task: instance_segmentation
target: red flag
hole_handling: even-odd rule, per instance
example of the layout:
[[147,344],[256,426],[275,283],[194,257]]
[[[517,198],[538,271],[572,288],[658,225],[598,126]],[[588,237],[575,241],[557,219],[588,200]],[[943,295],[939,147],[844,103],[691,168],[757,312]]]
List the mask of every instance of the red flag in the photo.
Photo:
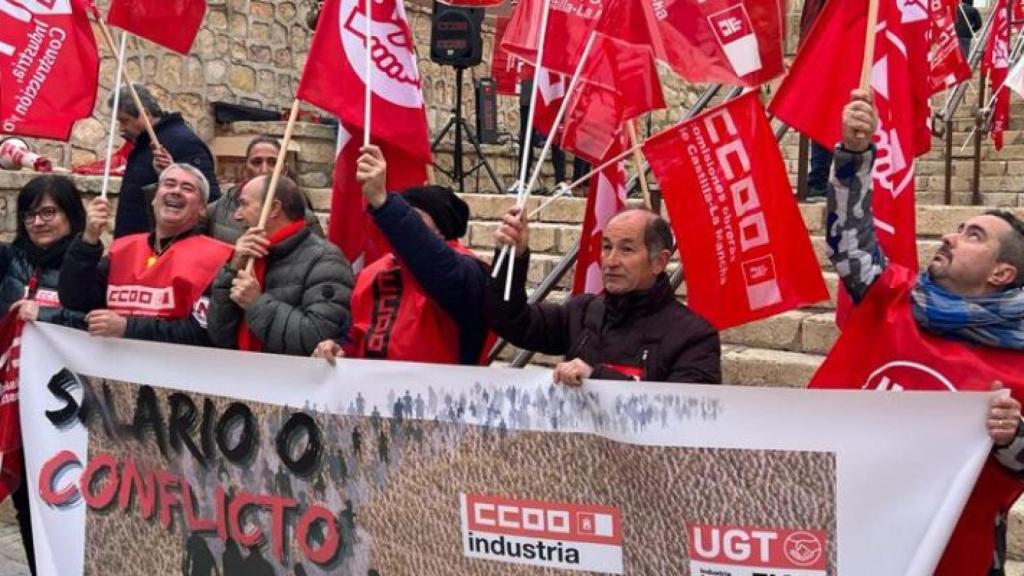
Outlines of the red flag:
[[[339,247],[349,260],[355,265],[368,265],[391,250],[386,240],[373,223],[366,210],[366,202],[359,184],[356,180],[356,167],[362,140],[361,131],[339,124],[339,153],[334,167],[330,216],[328,227],[328,239]],[[409,187],[423,185],[426,180],[425,164],[408,156],[403,150],[383,142],[380,146],[388,165],[386,190],[399,192]]]
[[664,108],[665,104],[652,53],[647,46],[632,44],[598,33],[590,56],[581,73],[580,81],[582,86],[575,90],[564,127],[563,148],[577,153],[593,164],[606,157],[624,122],[652,110]]
[[1009,119],[1009,108],[1010,98],[1009,91],[1003,86],[1006,81],[1009,69],[1009,23],[1007,17],[1007,0],[998,0],[995,9],[996,13],[992,31],[989,36],[986,44],[982,66],[982,73],[988,75],[989,86],[995,99],[992,121],[991,136],[994,148],[999,151],[1003,146],[1003,133],[1007,126]]
[[[331,214],[328,238],[340,247],[351,261],[369,264],[389,250],[367,215],[361,189],[355,179],[356,162],[364,128],[365,25],[366,15],[362,0],[327,0],[323,7],[321,19],[313,40],[297,96],[337,115],[341,121],[339,155],[335,165]],[[371,126],[373,142],[381,147],[388,164],[388,190],[397,191],[426,182],[426,165],[431,159],[424,106],[412,37],[401,1],[384,0],[372,4],[370,81],[373,92]]]
[[[559,109],[565,97],[569,79],[562,74],[543,67],[537,77],[537,82],[535,88],[537,94],[535,102],[536,109],[534,113],[533,122],[534,128],[545,135],[550,134]],[[524,64],[524,72],[531,81],[534,77],[532,67]]]
[[964,81],[971,77],[971,72],[959,43],[955,28],[957,4],[960,0],[931,0],[930,15],[929,41],[930,49],[928,60],[930,64],[929,75],[929,94],[934,94]]
[[491,62],[491,76],[495,82],[497,93],[501,95],[515,96],[519,95],[519,80],[520,68],[524,65],[521,61],[512,57],[510,53],[503,48],[501,44],[510,19],[508,16],[498,16],[496,23],[496,28],[493,45],[493,50]]
[[789,183],[786,167],[756,92],[749,92],[647,140],[643,152],[661,186],[687,274],[688,305],[721,330],[829,298],[815,254]]
[[0,135],[20,135],[63,140],[68,140],[75,121],[92,113],[96,97],[99,57],[83,0],[54,0],[46,2],[6,3],[6,7],[0,11],[0,123]]
[[[927,131],[928,114],[926,45],[924,41],[928,13],[923,5],[880,0],[874,62],[871,81],[880,122],[874,138],[877,151],[873,174],[874,189],[873,208],[880,243],[890,259],[913,270],[917,269],[913,157],[927,151],[931,139]],[[828,148],[834,147],[841,138],[841,115],[851,91],[859,85],[860,63],[863,59],[867,3],[860,0],[829,0],[769,107],[770,111],[781,120]],[[814,94],[814,105],[808,105],[808,94]]]
[[777,0],[706,0],[702,2],[687,0],[667,0],[653,3],[648,0],[606,0],[605,9],[598,27],[601,32],[635,44],[645,44],[651,47],[656,58],[669,64],[677,74],[692,83],[711,82],[757,86],[783,73],[785,3]]
[[18,362],[20,355],[20,339],[24,323],[18,317],[15,311],[7,313],[0,321],[0,381],[3,390],[0,396],[0,502],[16,489],[22,481],[22,448],[18,402],[18,383],[19,379]]
[[166,47],[182,54],[188,54],[201,25],[206,11],[206,0],[112,0],[107,20],[112,25]]
[[[423,163],[430,162],[431,157],[424,106],[412,35],[406,20],[403,4],[397,0],[384,0],[372,3],[370,76],[373,93],[371,126],[373,142],[395,147]],[[347,126],[361,131],[364,127],[365,26],[367,21],[362,0],[327,0],[324,4],[319,25],[314,36],[297,93],[298,97],[333,113]]]
[[[603,0],[560,0],[551,2],[547,22],[547,31],[542,65],[550,70],[570,75],[574,72],[588,37],[601,14]],[[502,42],[503,48],[512,54],[532,64],[536,64],[544,5],[544,0],[520,0],[514,11]]]
[[609,219],[627,206],[627,200],[625,184],[626,176],[621,162],[606,168],[589,180],[588,198],[573,283],[572,294],[587,293],[596,294],[604,291],[601,263],[603,232]]

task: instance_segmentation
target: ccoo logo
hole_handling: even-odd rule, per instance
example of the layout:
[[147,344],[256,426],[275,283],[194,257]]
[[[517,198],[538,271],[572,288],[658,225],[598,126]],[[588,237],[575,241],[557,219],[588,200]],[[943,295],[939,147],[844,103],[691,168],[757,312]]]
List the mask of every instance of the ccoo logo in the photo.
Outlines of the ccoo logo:
[[[411,108],[422,108],[423,102],[411,34],[406,23],[404,11],[400,2],[392,0],[372,0],[372,14],[367,16],[361,0],[342,0],[339,10],[340,35],[346,56],[351,67],[365,84],[366,80],[365,43],[366,18],[370,17],[370,69],[372,90],[378,96],[396,105]],[[385,12],[389,13],[387,20],[375,19]]]

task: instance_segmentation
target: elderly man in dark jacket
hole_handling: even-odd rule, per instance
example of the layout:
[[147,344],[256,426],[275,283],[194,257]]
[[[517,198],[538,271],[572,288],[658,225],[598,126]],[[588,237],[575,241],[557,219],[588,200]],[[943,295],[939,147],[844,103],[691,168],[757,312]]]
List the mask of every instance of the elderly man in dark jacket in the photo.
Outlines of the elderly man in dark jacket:
[[505,268],[501,269],[490,285],[487,300],[488,319],[497,333],[518,347],[566,357],[554,370],[554,382],[577,386],[586,378],[620,380],[666,381],[688,383],[721,383],[719,334],[707,321],[677,301],[665,272],[673,246],[671,231],[664,219],[650,211],[639,209],[626,210],[610,219],[604,232],[601,265],[605,288],[604,295],[576,295],[563,304],[544,303],[527,305],[525,283],[529,260],[527,225],[521,209],[511,208],[495,235],[498,246],[515,246],[516,259],[510,302],[504,302]]
[[[312,233],[305,222],[305,198],[295,182],[285,176],[281,177],[264,230],[257,227],[270,176],[260,176],[246,184],[239,193],[235,218],[250,227],[237,242],[232,259],[219,273],[213,284],[209,317],[209,333],[214,344],[227,348],[297,355],[310,355],[321,340],[342,336],[351,324],[349,306],[354,280],[350,264],[337,248]],[[249,258],[256,258],[253,273],[246,271]]]
[[126,85],[121,89],[116,116],[123,139],[133,142],[134,146],[128,157],[120,189],[114,233],[115,238],[141,232],[151,232],[152,225],[148,210],[144,189],[157,183],[159,173],[172,163],[189,164],[199,169],[210,183],[209,202],[221,196],[215,173],[213,156],[209,148],[186,124],[180,113],[170,113],[163,110],[155,98],[144,86],[134,85],[143,105],[153,124],[160,148],[156,150],[145,127],[141,112],[135,104]]

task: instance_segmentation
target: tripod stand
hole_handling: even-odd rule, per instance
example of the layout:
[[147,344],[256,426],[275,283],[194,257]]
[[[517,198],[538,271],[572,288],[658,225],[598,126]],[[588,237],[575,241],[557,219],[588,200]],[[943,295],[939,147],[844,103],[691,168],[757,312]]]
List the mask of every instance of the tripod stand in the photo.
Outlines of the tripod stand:
[[[483,152],[477,139],[462,115],[462,94],[464,67],[456,66],[456,83],[455,100],[452,110],[452,116],[432,143],[430,151],[435,151],[448,132],[454,128],[454,139],[453,166],[451,172],[435,164],[436,168],[458,184],[458,192],[464,192],[464,177],[472,174],[481,168],[485,168],[497,192],[505,191],[505,187],[491,166]],[[478,163],[468,170],[463,169],[463,130],[479,159]]]

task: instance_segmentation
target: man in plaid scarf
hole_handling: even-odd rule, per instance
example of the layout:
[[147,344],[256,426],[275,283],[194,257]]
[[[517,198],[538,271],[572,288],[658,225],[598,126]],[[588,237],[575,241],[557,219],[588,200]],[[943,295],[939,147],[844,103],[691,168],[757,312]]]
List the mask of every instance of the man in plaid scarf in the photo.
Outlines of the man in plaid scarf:
[[956,231],[945,235],[926,271],[919,274],[887,261],[877,240],[872,205],[872,168],[876,154],[871,139],[877,128],[877,118],[869,93],[855,90],[843,113],[843,139],[834,152],[836,161],[828,190],[827,240],[830,258],[855,304],[839,340],[809,385],[820,388],[861,388],[970,391],[1009,388],[1012,395],[993,397],[986,425],[995,447],[982,472],[935,574],[942,576],[1004,575],[1006,512],[1024,488],[1024,430],[1019,399],[1024,394],[1024,223],[1010,211],[991,210],[962,222]]

